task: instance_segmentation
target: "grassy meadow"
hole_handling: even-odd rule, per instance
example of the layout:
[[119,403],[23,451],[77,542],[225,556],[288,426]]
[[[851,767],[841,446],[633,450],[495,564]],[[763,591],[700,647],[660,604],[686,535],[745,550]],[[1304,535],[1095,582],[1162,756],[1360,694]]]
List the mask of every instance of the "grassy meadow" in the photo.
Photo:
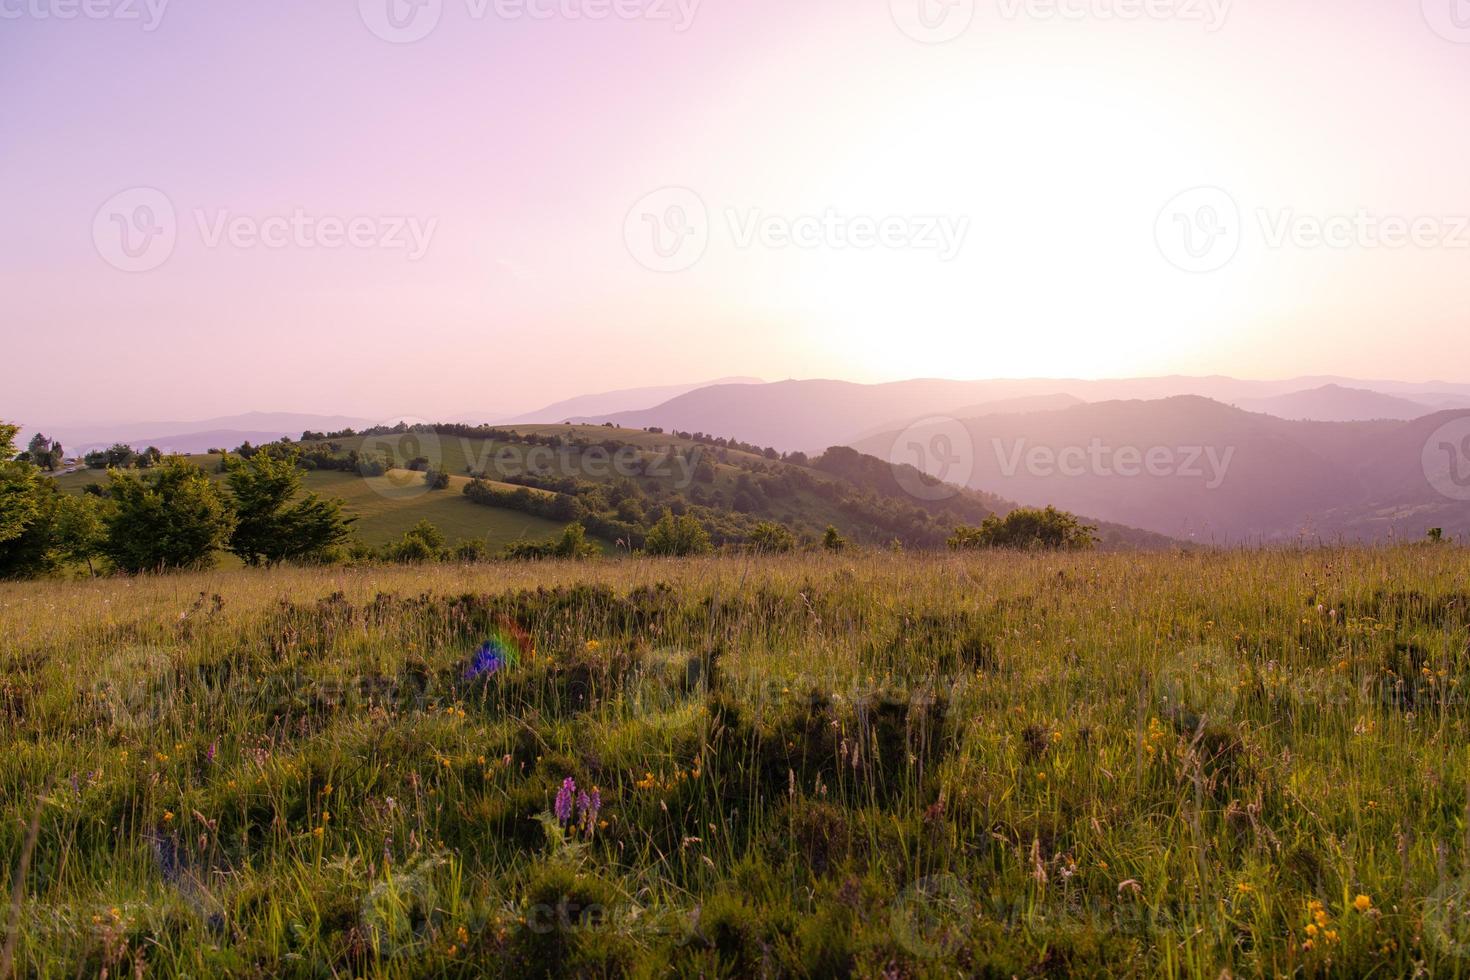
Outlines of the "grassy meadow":
[[849,554],[505,565],[226,570],[170,576],[0,585],[0,852],[7,962],[17,976],[671,976],[1470,976],[1470,842],[1466,688],[1470,688],[1470,551],[1448,547],[1168,555]]

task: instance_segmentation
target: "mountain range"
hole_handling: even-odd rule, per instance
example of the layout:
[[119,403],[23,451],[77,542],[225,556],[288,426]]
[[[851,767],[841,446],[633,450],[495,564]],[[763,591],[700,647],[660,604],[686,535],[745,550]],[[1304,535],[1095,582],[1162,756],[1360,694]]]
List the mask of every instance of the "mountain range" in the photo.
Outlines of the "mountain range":
[[1327,422],[1289,420],[1243,410],[1196,395],[1154,400],[1109,401],[1044,412],[931,422],[859,440],[853,448],[896,462],[911,463],[937,477],[1028,504],[1047,504],[1187,540],[1229,545],[1308,539],[1381,541],[1395,538],[1417,540],[1434,526],[1459,539],[1470,534],[1470,414],[1463,410],[1437,413],[1411,420]]

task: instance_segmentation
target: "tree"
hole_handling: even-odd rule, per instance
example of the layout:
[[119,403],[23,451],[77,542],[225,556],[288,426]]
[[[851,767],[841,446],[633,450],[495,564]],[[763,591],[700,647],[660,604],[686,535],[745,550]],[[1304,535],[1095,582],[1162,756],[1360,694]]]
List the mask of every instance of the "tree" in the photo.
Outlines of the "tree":
[[92,560],[102,552],[105,541],[105,528],[102,497],[86,494],[76,495],[62,494],[55,519],[55,543],[60,557],[70,561],[84,562],[92,576],[97,574]]
[[645,539],[644,550],[648,555],[680,557],[708,553],[711,549],[709,535],[701,524],[691,515],[676,517],[666,510],[662,517],[649,532]]
[[226,546],[235,527],[235,515],[225,495],[200,468],[179,457],[172,457],[146,475],[115,470],[109,473],[109,496],[113,504],[105,520],[106,533],[102,551],[120,571],[131,572],[206,567],[213,561],[214,552]]
[[958,527],[948,541],[951,550],[971,550],[989,548],[1002,548],[1024,550],[1088,550],[1097,544],[1096,527],[1084,524],[1077,516],[1049,506],[1044,509],[1020,508],[1002,518],[995,515],[985,518],[980,527]]
[[440,491],[448,488],[450,484],[450,475],[431,466],[425,472],[425,477],[424,482],[430,491]]
[[63,463],[63,452],[60,442],[51,440],[43,434],[37,433],[31,440],[28,446],[29,461],[41,469],[53,473]]
[[783,525],[773,522],[760,522],[751,531],[748,539],[752,549],[758,553],[784,553],[792,551],[796,546],[796,539],[790,530]]
[[824,534],[823,544],[824,548],[830,551],[837,552],[844,550],[847,546],[847,541],[843,538],[838,530],[835,526],[829,525]]
[[401,541],[387,548],[387,555],[390,560],[411,563],[418,563],[438,560],[444,554],[445,538],[438,528],[426,519],[421,519],[415,526],[405,533]]
[[87,466],[94,469],[128,468],[137,464],[139,458],[137,453],[129,446],[118,442],[108,449],[94,451],[86,454],[84,460]]
[[504,553],[507,559],[526,561],[554,559],[586,559],[597,555],[598,549],[595,544],[587,540],[585,528],[581,523],[574,523],[566,526],[560,539],[543,543],[517,542],[507,546]]
[[52,571],[57,563],[56,534],[56,516],[64,498],[54,480],[40,477],[38,471],[28,463],[17,461],[0,462],[0,524],[6,525],[5,536],[0,542],[0,579],[30,578]]
[[227,457],[227,483],[233,497],[237,523],[230,539],[229,550],[250,566],[272,566],[284,561],[317,561],[347,538],[355,518],[344,515],[342,501],[324,499],[313,493],[293,502],[300,492],[302,479],[295,452],[282,455],[259,451],[247,459],[234,460]]
[[38,477],[36,469],[28,463],[17,461],[14,440],[19,426],[0,423],[0,544],[17,539],[36,518],[38,509],[37,492]]

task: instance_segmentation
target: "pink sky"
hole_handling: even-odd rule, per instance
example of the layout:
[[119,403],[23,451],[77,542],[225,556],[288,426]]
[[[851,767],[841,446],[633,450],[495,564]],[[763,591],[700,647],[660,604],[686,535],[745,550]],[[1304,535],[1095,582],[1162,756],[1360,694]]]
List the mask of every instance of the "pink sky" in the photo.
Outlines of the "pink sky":
[[[389,43],[369,29],[389,0],[166,4],[153,30],[145,1],[94,0],[115,17],[60,19],[72,0],[0,0],[0,165],[8,232],[0,241],[0,314],[7,366],[0,416],[40,427],[85,421],[207,417],[253,410],[431,417],[536,406],[581,392],[741,375],[889,380],[907,377],[1116,376],[1169,373],[1470,380],[1470,226],[1470,128],[1464,124],[1470,42],[1438,1],[1159,0],[1162,18],[1109,18],[1141,0],[988,0],[947,44],[910,37],[922,1],[945,30],[940,0],[618,0],[647,17],[590,20],[581,0],[530,0],[546,19],[470,0],[442,0],[437,27],[415,43]],[[690,268],[655,272],[636,242],[640,200],[664,187],[688,188],[705,208],[707,245]],[[1159,235],[1179,194],[1218,187],[1238,210],[1233,246],[1191,273]],[[175,211],[173,251],[148,271],[120,270],[107,204],[134,187],[160,190]],[[251,237],[298,213],[328,227],[266,248]],[[891,244],[856,247],[852,229],[898,219],[906,233]],[[926,246],[925,228],[940,218],[965,232],[951,255]],[[331,223],[368,218],[362,245],[329,246]],[[1383,223],[1418,224],[1421,244],[1385,244]],[[783,244],[778,233],[821,228],[805,248]],[[1344,243],[1321,245],[1312,229],[1349,227]],[[397,225],[432,233],[405,248]],[[1213,31],[1195,13],[1223,14]]]

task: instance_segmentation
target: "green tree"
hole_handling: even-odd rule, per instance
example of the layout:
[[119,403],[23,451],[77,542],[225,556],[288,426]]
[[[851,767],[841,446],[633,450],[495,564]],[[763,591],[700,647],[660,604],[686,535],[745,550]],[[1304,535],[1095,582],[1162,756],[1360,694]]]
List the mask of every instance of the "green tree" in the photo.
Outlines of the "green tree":
[[43,434],[37,433],[31,440],[28,446],[29,461],[41,469],[53,473],[63,463],[63,451],[60,442],[51,440]]
[[438,491],[447,489],[450,484],[450,475],[431,466],[425,472],[424,482],[430,491]]
[[206,567],[213,562],[214,552],[226,546],[235,527],[235,516],[226,496],[201,469],[180,457],[171,457],[145,475],[130,471],[110,471],[108,492],[112,505],[105,520],[106,536],[101,550],[120,571],[131,572]]
[[441,531],[433,524],[426,519],[421,519],[415,526],[407,531],[399,542],[388,547],[387,554],[389,560],[410,563],[419,563],[438,560],[445,556],[445,538]]
[[992,548],[1027,550],[1088,550],[1096,545],[1095,527],[1086,524],[1075,515],[1048,506],[1044,509],[1020,508],[1003,517],[993,515],[986,518],[980,527],[958,527],[948,541],[951,550],[970,550]]
[[847,542],[841,535],[836,527],[829,525],[824,533],[823,545],[827,550],[835,552],[844,550],[847,546]]
[[790,530],[783,525],[773,522],[759,522],[750,533],[747,539],[753,550],[759,553],[784,553],[792,551],[796,546],[796,539]]
[[710,538],[703,526],[693,516],[687,515],[676,518],[671,512],[666,511],[645,537],[644,551],[649,555],[682,557],[707,553],[711,550]]
[[38,515],[38,501],[37,497],[38,475],[36,468],[28,463],[17,461],[14,441],[18,426],[0,422],[0,545],[18,538]]
[[233,500],[237,521],[228,548],[249,566],[271,566],[284,561],[317,561],[348,537],[354,518],[344,514],[341,500],[324,499],[313,493],[299,500],[302,476],[295,452],[285,454],[257,452],[247,459],[226,458],[227,481]]
[[77,495],[61,494],[55,518],[55,543],[59,556],[69,561],[86,563],[90,573],[95,576],[94,558],[102,553],[106,535],[103,498],[85,494]]
[[0,578],[9,579],[31,578],[54,570],[58,564],[57,533],[56,529],[57,517],[65,499],[54,480],[38,476],[28,464],[18,462],[0,463],[0,471],[14,471],[23,467],[31,469],[30,480],[22,476],[11,482],[0,472],[0,497],[12,491],[23,493],[24,497],[19,506],[7,508],[13,512],[23,506],[25,514],[18,531],[0,544]]

